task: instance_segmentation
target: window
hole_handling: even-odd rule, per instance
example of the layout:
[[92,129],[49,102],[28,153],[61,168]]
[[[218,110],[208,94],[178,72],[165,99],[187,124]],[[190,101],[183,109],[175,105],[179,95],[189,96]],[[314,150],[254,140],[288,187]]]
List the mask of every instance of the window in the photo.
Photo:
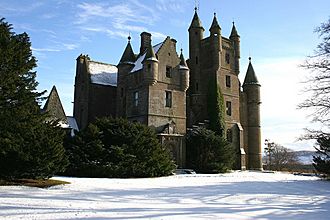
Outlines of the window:
[[227,75],[226,76],[226,87],[229,88],[231,87],[231,77]]
[[232,141],[232,137],[233,139],[232,134],[232,130],[231,129],[227,129],[227,135],[226,133],[227,138],[227,141],[231,143]]
[[228,53],[226,53],[225,56],[226,63],[229,64],[230,62],[230,54]]
[[151,68],[151,64],[148,64],[147,67],[149,71]]
[[172,107],[172,92],[170,91],[165,91],[165,107]]
[[196,83],[196,91],[200,90],[199,89],[199,85],[197,81]]
[[196,64],[198,64],[198,57],[196,55]]
[[226,101],[226,114],[229,116],[231,116],[232,112],[230,111],[232,111],[231,106],[231,102],[230,101]]
[[169,66],[166,66],[166,77],[171,78],[172,77],[172,73],[171,69],[173,69]]
[[121,88],[121,97],[125,96],[124,95],[124,88]]
[[133,102],[135,107],[139,106],[138,105],[139,97],[139,92],[137,91],[133,93]]

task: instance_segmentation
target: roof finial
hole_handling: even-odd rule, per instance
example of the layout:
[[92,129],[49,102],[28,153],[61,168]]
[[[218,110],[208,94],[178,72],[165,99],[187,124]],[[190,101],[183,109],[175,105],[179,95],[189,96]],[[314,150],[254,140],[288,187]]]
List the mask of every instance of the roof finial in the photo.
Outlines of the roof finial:
[[181,48],[180,50],[182,55],[183,49]]
[[131,38],[130,33],[130,31],[128,37],[128,42],[130,42]]
[[251,56],[248,57],[250,58],[248,58],[250,63],[251,63]]
[[197,14],[197,10],[199,9],[199,1],[197,0],[195,0],[195,8],[194,9]]
[[214,17],[216,17],[216,12],[214,12]]

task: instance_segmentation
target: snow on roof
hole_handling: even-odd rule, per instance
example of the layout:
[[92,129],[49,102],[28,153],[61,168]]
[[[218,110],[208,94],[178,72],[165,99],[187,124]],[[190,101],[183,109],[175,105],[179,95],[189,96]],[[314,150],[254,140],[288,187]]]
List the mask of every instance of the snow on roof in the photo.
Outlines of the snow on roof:
[[79,129],[76,121],[74,117],[70,116],[67,116],[67,120],[70,128],[74,129],[75,130],[79,131]]
[[[143,55],[139,56],[139,58],[135,61],[133,69],[130,72],[132,73],[137,71],[141,69],[142,69],[143,65],[142,63],[146,55],[146,51]],[[155,53],[156,54],[157,54],[160,48],[163,44],[163,42],[162,42],[160,43],[159,43],[154,46],[153,45],[153,49]]]
[[91,79],[91,82],[94,84],[107,85],[116,86],[117,84],[117,76],[118,70],[116,66],[109,64],[102,63],[93,61],[89,61],[89,71]]

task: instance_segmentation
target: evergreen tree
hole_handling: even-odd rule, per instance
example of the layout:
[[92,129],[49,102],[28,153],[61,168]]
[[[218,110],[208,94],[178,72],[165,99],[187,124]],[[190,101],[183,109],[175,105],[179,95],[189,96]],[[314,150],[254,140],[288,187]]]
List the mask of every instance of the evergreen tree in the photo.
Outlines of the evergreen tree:
[[52,123],[45,123],[45,116],[41,114],[40,106],[38,104],[43,93],[36,92],[36,88],[38,84],[36,80],[36,72],[31,71],[36,65],[36,59],[32,55],[30,39],[26,33],[16,34],[12,31],[12,27],[2,18],[0,21],[0,122],[0,178],[47,178],[64,169],[66,164],[64,149],[62,144],[63,136],[63,131],[58,128]]
[[208,111],[210,127],[208,127],[218,135],[225,137],[225,112],[224,99],[220,88],[218,85],[216,80],[211,80],[209,81],[208,100]]
[[160,144],[154,131],[150,128],[139,123],[133,123],[123,119],[102,118],[97,120],[85,129],[77,133],[74,137],[67,140],[66,147],[69,154],[70,165],[66,174],[77,176],[102,177],[152,177],[168,175],[175,169],[175,165],[170,156],[169,152]]
[[212,131],[201,127],[191,130],[187,135],[187,146],[189,146],[187,149],[187,163],[188,167],[194,169],[198,172],[207,173],[214,173],[225,172],[232,168],[234,160],[234,152],[232,146],[222,137],[216,134]]
[[316,170],[329,176],[330,176],[330,137],[328,136],[322,136],[317,139],[317,147],[315,147],[317,151],[317,155],[315,156],[313,156],[313,166],[314,166]]

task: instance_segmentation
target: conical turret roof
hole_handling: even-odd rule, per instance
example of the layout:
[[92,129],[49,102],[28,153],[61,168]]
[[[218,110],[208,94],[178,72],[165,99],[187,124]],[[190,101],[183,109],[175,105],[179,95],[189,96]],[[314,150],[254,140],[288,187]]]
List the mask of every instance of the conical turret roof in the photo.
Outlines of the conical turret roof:
[[209,30],[211,31],[213,29],[221,29],[221,28],[217,20],[216,13],[214,13],[214,17],[210,28]]
[[184,58],[182,51],[182,48],[181,51],[180,58],[180,62],[179,66],[180,64],[180,69],[188,69],[187,64]]
[[246,75],[244,81],[243,86],[248,85],[260,85],[254,70],[251,62],[251,57],[249,57],[249,64]]
[[190,26],[189,29],[194,28],[200,28],[204,30],[203,26],[202,26],[201,22],[197,13],[197,8],[195,8],[195,12]]
[[235,37],[239,37],[239,35],[236,29],[234,21],[233,23],[232,30],[231,31],[230,38]]
[[43,109],[44,112],[48,112],[49,116],[51,120],[59,120],[63,123],[67,123],[67,119],[61,102],[56,88],[55,85],[52,88],[51,92],[50,92],[46,102]]
[[134,63],[136,58],[135,57],[133,50],[131,46],[130,41],[131,37],[129,35],[128,40],[128,42],[123,54],[121,58],[119,63],[121,64],[124,63]]
[[151,42],[150,45],[147,49],[146,54],[144,60],[144,61],[147,60],[151,60],[158,61],[158,60],[155,54],[152,45],[151,47]]

